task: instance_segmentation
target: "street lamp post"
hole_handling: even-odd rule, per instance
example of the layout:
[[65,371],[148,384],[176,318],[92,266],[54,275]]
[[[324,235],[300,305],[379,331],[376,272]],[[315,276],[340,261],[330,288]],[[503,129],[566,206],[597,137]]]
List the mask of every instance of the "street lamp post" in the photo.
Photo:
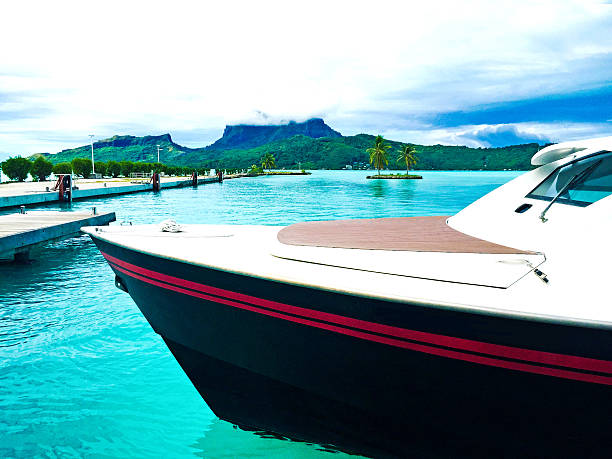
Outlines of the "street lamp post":
[[157,145],[157,163],[161,162],[160,161],[160,145]]
[[94,153],[93,140],[94,136],[95,135],[91,134],[88,136],[90,137],[91,147],[92,169],[92,174],[95,174],[95,168],[94,157]]

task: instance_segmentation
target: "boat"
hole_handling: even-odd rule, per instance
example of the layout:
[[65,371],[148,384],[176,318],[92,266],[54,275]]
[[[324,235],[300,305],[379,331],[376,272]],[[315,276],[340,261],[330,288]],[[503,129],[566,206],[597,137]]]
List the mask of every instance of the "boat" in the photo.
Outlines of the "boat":
[[610,265],[612,258],[612,136],[548,146],[532,157],[533,169],[504,184],[452,216],[436,216],[309,222],[287,226],[174,224],[85,228],[114,272],[116,286],[129,294],[163,340],[210,408],[220,418],[241,427],[277,433],[289,438],[331,445],[345,451],[374,456],[554,456],[608,456],[612,439],[612,314]]

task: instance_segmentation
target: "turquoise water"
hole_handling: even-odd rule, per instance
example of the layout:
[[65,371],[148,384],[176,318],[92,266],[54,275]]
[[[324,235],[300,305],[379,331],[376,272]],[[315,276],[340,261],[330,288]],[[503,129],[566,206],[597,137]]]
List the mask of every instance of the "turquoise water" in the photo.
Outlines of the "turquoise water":
[[[290,441],[267,434],[242,431],[216,418],[195,390],[158,335],[154,333],[129,296],[113,287],[113,274],[88,237],[82,236],[47,244],[29,265],[0,265],[0,457],[137,457],[141,458],[238,457],[345,457],[343,453],[330,451],[322,446]],[[491,190],[517,176],[518,172],[423,172],[423,181],[365,181],[366,171],[316,171],[310,176],[245,178],[191,188],[167,190],[157,193],[144,193],[73,203],[72,211],[96,206],[100,210],[115,210],[118,222],[155,223],[171,217],[182,223],[287,224],[303,220],[452,214]],[[69,209],[56,204],[45,209]]]

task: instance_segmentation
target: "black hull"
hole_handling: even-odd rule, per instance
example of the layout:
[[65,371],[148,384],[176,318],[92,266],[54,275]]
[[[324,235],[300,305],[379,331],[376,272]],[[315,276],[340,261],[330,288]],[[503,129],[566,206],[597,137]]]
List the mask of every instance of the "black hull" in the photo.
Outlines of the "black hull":
[[[352,406],[326,398],[213,358],[166,339],[166,344],[208,405],[219,418],[237,425],[246,430],[262,430],[278,433],[290,438],[309,442],[343,446],[350,451],[376,455],[385,454],[392,455],[394,451],[407,450],[404,442],[405,432],[393,425],[383,430],[371,428],[372,422],[371,415]],[[379,422],[386,424],[389,420],[380,417]],[[369,422],[362,422],[367,415]],[[412,446],[415,453],[420,451]]]
[[245,427],[261,429],[308,441],[330,443],[350,451],[374,455],[469,456],[529,454],[534,456],[553,455],[607,456],[612,445],[610,434],[612,427],[612,334],[609,330],[514,319],[402,304],[321,291],[208,269],[146,255],[95,240],[111,266],[156,332],[160,334],[211,409],[221,418]]

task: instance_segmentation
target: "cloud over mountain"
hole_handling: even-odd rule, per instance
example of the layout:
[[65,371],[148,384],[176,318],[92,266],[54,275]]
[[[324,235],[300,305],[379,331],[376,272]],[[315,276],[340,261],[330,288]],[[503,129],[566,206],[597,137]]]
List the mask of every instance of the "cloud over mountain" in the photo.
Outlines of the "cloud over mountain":
[[511,145],[533,143],[543,144],[550,143],[551,139],[541,134],[523,131],[512,125],[497,125],[481,127],[461,134],[456,137],[459,143],[488,147],[501,147]]

